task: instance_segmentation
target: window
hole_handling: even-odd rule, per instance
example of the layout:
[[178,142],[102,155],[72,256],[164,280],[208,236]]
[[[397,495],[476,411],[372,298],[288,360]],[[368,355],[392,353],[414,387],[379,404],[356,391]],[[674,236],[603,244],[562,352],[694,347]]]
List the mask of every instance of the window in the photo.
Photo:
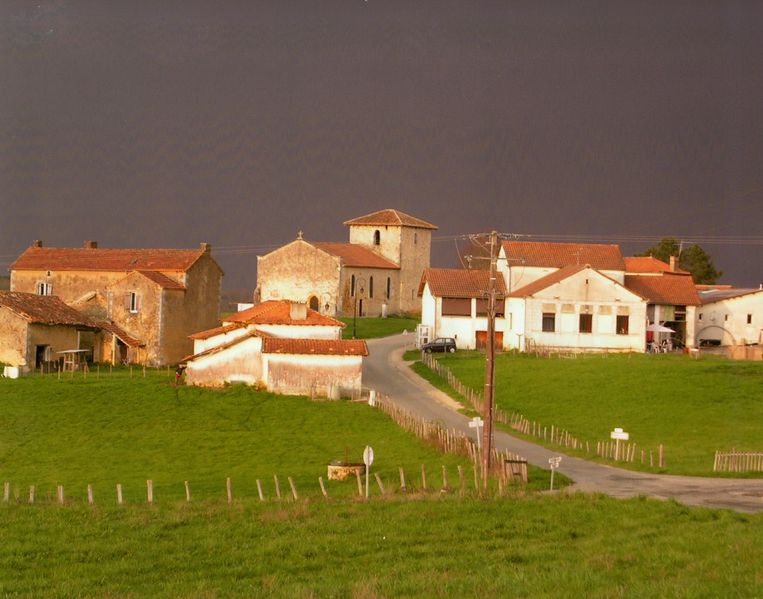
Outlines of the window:
[[747,314],[747,324],[752,324],[752,314]]
[[373,298],[374,292],[374,284],[373,277],[369,277],[369,298]]
[[591,314],[581,313],[579,316],[579,333],[591,333],[592,329],[593,315]]
[[620,335],[629,335],[629,315],[618,315],[616,322],[616,333]]
[[378,230],[376,230],[374,234],[374,244],[375,246],[379,246],[380,244],[380,231]]
[[418,233],[414,232],[414,235],[413,242],[415,246],[417,243],[417,234]]
[[352,275],[351,278],[351,297],[355,297],[356,281],[355,275]]
[[703,315],[701,312],[698,317],[698,320],[702,320],[703,316]]
[[465,298],[442,298],[442,316],[471,316],[471,299]]
[[387,276],[386,287],[386,298],[390,300],[391,294],[391,278]]
[[555,332],[555,313],[551,312],[543,312],[542,319],[542,332]]
[[44,282],[38,282],[36,286],[36,293],[39,295],[49,296],[52,295],[52,283]]
[[125,297],[125,307],[128,309],[130,313],[137,313],[140,308],[140,295],[136,292],[128,292]]
[[[488,299],[481,298],[476,300],[476,315],[481,317],[487,316],[489,302]],[[503,317],[505,310],[505,301],[496,298],[495,305],[495,317]]]

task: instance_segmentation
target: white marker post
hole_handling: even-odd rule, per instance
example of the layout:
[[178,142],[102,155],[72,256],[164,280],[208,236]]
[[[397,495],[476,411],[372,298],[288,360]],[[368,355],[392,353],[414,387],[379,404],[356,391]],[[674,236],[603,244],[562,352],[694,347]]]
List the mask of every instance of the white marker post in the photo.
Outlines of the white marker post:
[[615,428],[610,435],[612,439],[616,440],[615,462],[619,460],[620,446],[620,442],[621,440],[625,441],[629,440],[629,433],[624,432],[622,428]]
[[366,468],[365,475],[365,496],[367,500],[369,496],[369,475],[370,467],[374,460],[374,452],[371,446],[366,446],[363,453],[363,460]]
[[469,427],[477,429],[477,448],[481,450],[481,441],[483,421],[479,416],[475,416],[468,424]]
[[553,457],[548,460],[551,469],[550,490],[553,491],[554,474],[556,469],[558,468],[562,459],[561,455],[556,457]]

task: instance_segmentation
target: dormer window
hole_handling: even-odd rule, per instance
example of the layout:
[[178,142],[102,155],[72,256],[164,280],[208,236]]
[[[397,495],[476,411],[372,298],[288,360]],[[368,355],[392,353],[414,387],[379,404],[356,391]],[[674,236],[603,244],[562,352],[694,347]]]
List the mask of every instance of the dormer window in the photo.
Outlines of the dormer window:
[[376,230],[374,234],[374,244],[375,246],[379,246],[380,244],[380,231],[378,230]]

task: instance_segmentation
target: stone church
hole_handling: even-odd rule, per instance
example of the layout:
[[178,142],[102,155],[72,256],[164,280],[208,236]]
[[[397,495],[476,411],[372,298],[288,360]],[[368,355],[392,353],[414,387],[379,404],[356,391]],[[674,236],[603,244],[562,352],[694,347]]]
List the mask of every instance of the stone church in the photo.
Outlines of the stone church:
[[437,226],[394,209],[386,209],[344,222],[349,228],[349,243],[317,242],[305,240],[301,230],[295,240],[263,256],[258,256],[255,301],[279,300],[284,299],[306,303],[310,308],[323,314],[349,316],[377,316],[389,314],[420,313],[420,301],[417,295],[422,272],[430,266],[431,235]]

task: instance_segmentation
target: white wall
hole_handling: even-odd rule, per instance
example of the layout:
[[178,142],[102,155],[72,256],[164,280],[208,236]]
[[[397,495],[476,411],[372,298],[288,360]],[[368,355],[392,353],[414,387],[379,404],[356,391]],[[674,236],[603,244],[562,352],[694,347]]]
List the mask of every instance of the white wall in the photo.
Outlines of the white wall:
[[[697,308],[695,312],[695,336],[698,344],[703,339],[720,340],[722,345],[734,345],[763,343],[763,290],[742,297],[726,299],[706,304]],[[751,323],[747,323],[748,315],[751,315]]]
[[331,340],[340,339],[342,328],[338,326],[330,326],[316,325],[312,326],[304,325],[255,325],[256,329],[270,335],[280,338],[303,339],[322,339]]

